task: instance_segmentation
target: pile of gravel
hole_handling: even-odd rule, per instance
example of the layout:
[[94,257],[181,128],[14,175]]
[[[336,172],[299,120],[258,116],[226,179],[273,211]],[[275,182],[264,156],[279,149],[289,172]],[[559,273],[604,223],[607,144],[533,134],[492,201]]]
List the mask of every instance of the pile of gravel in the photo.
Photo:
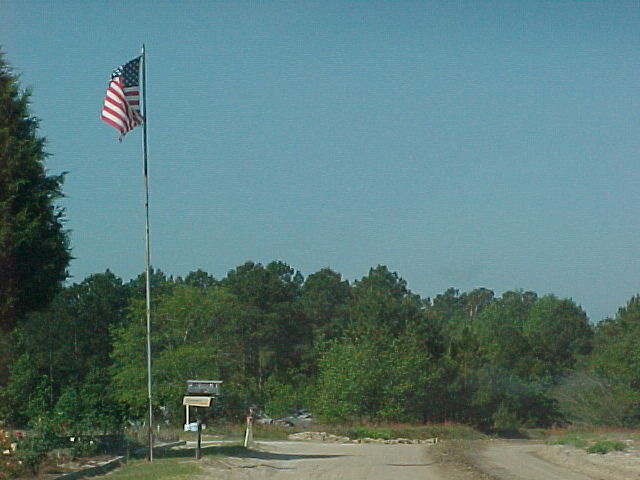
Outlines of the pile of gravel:
[[319,441],[333,443],[365,443],[388,444],[434,444],[438,443],[438,438],[420,439],[415,439],[401,438],[385,440],[385,439],[364,438],[358,439],[351,439],[348,437],[338,436],[324,432],[300,432],[288,436],[289,441],[290,440]]

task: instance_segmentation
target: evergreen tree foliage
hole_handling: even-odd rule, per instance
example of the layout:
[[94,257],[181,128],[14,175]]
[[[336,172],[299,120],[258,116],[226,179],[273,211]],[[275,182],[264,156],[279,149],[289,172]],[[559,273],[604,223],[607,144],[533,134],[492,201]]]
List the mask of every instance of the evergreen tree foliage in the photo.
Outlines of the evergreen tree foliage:
[[[562,406],[569,416],[581,422],[602,425],[637,425],[640,421],[640,349],[640,295],[636,295],[629,300],[626,305],[620,308],[615,317],[606,319],[596,326],[593,351],[582,363],[584,370],[579,370],[575,375],[567,376],[561,388],[556,393]],[[579,405],[575,405],[576,396],[581,400]]]
[[[83,392],[82,402],[75,406],[74,414],[84,418],[92,415],[93,420],[103,422],[106,414],[108,423],[117,423],[116,407],[109,386],[109,377],[107,369],[111,363],[110,357],[112,346],[111,331],[124,323],[126,306],[129,300],[129,291],[120,279],[108,270],[104,273],[91,275],[79,284],[70,285],[63,289],[45,309],[28,315],[14,331],[14,349],[17,359],[10,369],[9,385],[4,393],[4,402],[13,414],[7,416],[12,423],[25,423],[33,409],[34,401],[45,412],[60,410],[57,404]],[[25,392],[35,397],[24,404]],[[40,384],[42,388],[35,389],[31,386]],[[47,395],[38,397],[39,392]],[[100,407],[93,409],[94,404]]]
[[424,304],[421,298],[409,290],[406,281],[395,272],[390,272],[386,266],[379,265],[375,268],[370,269],[369,274],[354,284],[348,308],[350,319],[350,335],[356,337],[365,337],[371,339],[382,339],[396,336],[405,330],[409,322],[413,321],[419,316]]
[[258,391],[262,395],[266,379],[273,374],[287,375],[290,369],[300,365],[303,358],[310,349],[311,341],[310,327],[298,304],[303,282],[302,274],[281,261],[274,261],[264,266],[259,263],[247,262],[233,270],[220,282],[221,286],[227,289],[236,296],[247,306],[249,314],[244,329],[244,334],[247,341],[247,349],[245,356],[251,377],[256,379]]
[[[173,278],[167,276],[162,270],[151,267],[149,273],[149,283],[152,294],[151,299],[153,303],[157,297],[158,298],[165,294],[171,293],[176,284]],[[136,277],[130,280],[127,285],[132,298],[142,299],[146,299],[146,273],[142,272]]]
[[184,279],[184,283],[189,286],[197,287],[202,288],[207,288],[212,286],[216,284],[216,280],[210,275],[202,269],[198,269],[195,271],[190,272]]
[[314,340],[325,341],[337,338],[342,335],[347,324],[347,305],[351,294],[349,283],[338,273],[328,268],[324,268],[308,276],[302,287],[299,302],[300,307],[314,329]]
[[47,154],[44,149],[46,140],[38,135],[38,121],[29,111],[29,92],[20,92],[18,81],[4,57],[0,53],[0,330],[8,331],[29,312],[43,308],[53,299],[67,275],[67,268],[70,258],[68,237],[63,225],[64,212],[54,202],[62,196],[63,175],[47,175],[44,164]]
[[615,318],[605,320],[598,325],[595,332],[594,351],[590,361],[591,368],[595,375],[609,377],[617,383],[625,383],[640,394],[640,343],[640,295],[636,295],[629,300],[627,304],[619,309]]

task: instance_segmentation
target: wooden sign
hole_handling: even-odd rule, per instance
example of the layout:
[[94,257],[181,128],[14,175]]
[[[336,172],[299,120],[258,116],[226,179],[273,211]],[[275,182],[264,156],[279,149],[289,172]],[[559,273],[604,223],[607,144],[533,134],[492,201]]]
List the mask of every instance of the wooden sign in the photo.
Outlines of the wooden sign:
[[183,406],[202,407],[208,407],[211,405],[212,397],[206,396],[183,396]]

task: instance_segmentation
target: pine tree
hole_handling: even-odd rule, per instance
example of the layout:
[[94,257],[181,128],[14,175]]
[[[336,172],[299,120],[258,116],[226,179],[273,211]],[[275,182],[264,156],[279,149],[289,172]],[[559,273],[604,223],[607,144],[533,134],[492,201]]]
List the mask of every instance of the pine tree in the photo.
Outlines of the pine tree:
[[44,307],[50,302],[67,276],[67,267],[71,258],[67,231],[63,227],[64,211],[54,203],[62,196],[62,185],[65,175],[47,175],[44,164],[47,154],[44,149],[45,139],[37,135],[38,121],[29,111],[30,92],[20,90],[17,78],[0,51],[0,331],[9,331],[27,313]]

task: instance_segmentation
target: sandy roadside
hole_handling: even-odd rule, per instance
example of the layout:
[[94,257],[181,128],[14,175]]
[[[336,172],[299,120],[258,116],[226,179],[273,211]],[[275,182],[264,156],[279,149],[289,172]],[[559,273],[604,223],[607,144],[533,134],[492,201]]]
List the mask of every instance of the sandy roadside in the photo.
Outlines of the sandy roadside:
[[528,441],[492,440],[490,441],[473,441],[451,442],[447,447],[445,462],[453,465],[466,466],[474,471],[478,478],[491,480],[640,480],[640,451],[636,448],[631,448],[626,452],[614,452],[604,455],[587,453],[583,450],[571,446],[547,445],[541,442]]

